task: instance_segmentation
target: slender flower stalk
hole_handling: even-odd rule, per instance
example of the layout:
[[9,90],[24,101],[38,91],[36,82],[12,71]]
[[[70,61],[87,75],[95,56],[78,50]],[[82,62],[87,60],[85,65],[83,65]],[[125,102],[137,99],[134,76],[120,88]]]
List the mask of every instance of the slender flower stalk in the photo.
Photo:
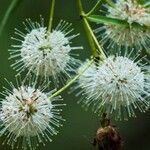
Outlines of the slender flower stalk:
[[149,8],[150,6],[150,2],[148,2],[143,5],[147,8]]
[[12,0],[3,18],[2,19],[1,23],[0,24],[0,37],[2,33],[2,31],[3,29],[6,24],[8,19],[9,19],[10,14],[11,14],[15,7],[19,2],[20,1],[22,0]]
[[98,42],[98,41],[93,32],[86,18],[83,19],[86,27],[87,27],[88,31],[92,37],[94,42],[96,45],[98,49],[98,53],[96,49],[95,50],[94,52],[93,50],[93,55],[96,56],[97,56],[97,52],[99,56],[100,56],[101,60],[105,59],[106,57],[102,49],[102,48]]
[[92,59],[90,62],[89,60],[89,62],[82,70],[81,69],[79,73],[78,71],[78,74],[73,78],[64,86],[59,90],[50,96],[50,98],[54,97],[58,95],[64,91],[65,90],[71,85],[84,74],[85,71],[92,65],[93,61]]
[[55,0],[52,0],[51,5],[50,13],[49,22],[48,31],[51,32],[53,21],[54,12],[55,8]]
[[102,0],[98,0],[94,7],[86,14],[86,16],[90,16],[92,14],[99,8],[100,4],[102,4]]
[[115,8],[115,5],[113,1],[111,0],[105,0],[108,5],[114,8]]
[[[98,52],[100,57],[101,60],[105,59],[106,56],[105,55],[100,45],[99,46],[99,41],[98,43],[97,39],[94,34],[88,22],[86,17],[87,17],[85,13],[84,12],[82,5],[81,0],[78,0],[78,3],[80,14],[83,20],[85,26],[85,30],[86,29],[89,40],[91,47],[91,48],[93,52],[93,56],[96,57],[97,57]],[[94,45],[95,43],[95,47]],[[98,51],[97,50],[98,48]]]
[[137,0],[138,3],[142,5],[145,3],[145,0]]

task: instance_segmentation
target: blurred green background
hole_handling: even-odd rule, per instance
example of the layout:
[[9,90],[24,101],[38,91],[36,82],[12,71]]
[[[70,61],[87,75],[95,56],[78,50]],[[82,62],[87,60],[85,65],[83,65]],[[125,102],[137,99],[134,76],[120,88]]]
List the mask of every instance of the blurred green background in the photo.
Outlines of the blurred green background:
[[[88,112],[84,110],[81,106],[76,103],[78,98],[75,97],[75,94],[67,94],[68,90],[62,94],[62,95],[67,106],[64,109],[63,115],[66,120],[63,127],[59,129],[61,134],[53,137],[53,143],[47,143],[45,147],[42,146],[36,149],[41,150],[50,150],[48,149],[57,150],[94,150],[95,148],[90,144],[90,140],[92,141],[93,138],[97,129],[100,125],[99,120],[100,118],[89,110]],[[8,60],[9,55],[8,50],[13,42],[10,37],[14,35],[14,28],[16,27],[20,29],[23,27],[22,22],[27,18],[31,18],[32,20],[39,21],[39,16],[42,15],[45,19],[45,25],[47,25],[48,20],[49,16],[50,0],[20,0],[21,2],[11,14],[9,19],[4,29],[0,38],[0,91],[2,91],[2,87],[8,85],[4,80],[5,77],[10,81],[14,81],[15,79],[14,77],[16,73],[10,66],[12,62]],[[115,125],[119,128],[121,134],[124,142],[124,150],[150,150],[150,112],[143,114],[138,114],[138,118],[133,118],[128,121],[118,122],[113,121]],[[75,45],[84,45],[84,50],[79,51],[80,56],[83,61],[90,56],[90,50],[83,27],[83,26],[78,14],[78,9],[76,4],[76,0],[56,0],[56,8],[55,12],[54,25],[58,23],[61,18],[69,22],[72,22],[76,32],[80,32],[82,34],[77,38],[73,41]],[[0,21],[5,13],[12,0],[0,0]],[[87,10],[94,4],[94,0],[84,0],[84,5]],[[0,150],[10,150],[10,147],[6,145],[2,147],[2,140],[0,140]]]

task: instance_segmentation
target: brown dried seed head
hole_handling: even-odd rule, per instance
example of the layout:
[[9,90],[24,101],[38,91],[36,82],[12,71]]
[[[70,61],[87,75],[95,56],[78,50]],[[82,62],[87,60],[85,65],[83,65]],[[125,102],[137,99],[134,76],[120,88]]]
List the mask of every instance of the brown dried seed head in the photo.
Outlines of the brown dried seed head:
[[98,129],[96,135],[96,139],[95,137],[96,143],[97,145],[99,150],[121,150],[122,141],[120,136],[116,128],[111,126],[106,126],[108,127],[100,128]]

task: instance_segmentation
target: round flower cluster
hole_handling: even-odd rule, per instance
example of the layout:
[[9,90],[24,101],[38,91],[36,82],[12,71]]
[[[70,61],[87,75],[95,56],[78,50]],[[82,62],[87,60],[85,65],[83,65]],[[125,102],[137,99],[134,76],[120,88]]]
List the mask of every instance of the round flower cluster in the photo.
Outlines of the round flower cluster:
[[108,14],[109,12],[108,16],[114,18],[122,19],[123,20],[127,20],[128,23],[133,24],[131,23],[136,22],[142,25],[149,25],[150,23],[150,18],[149,20],[150,15],[149,13],[149,9],[144,5],[138,4],[140,3],[136,0],[117,0],[115,4],[115,7],[114,8],[109,6],[105,6],[108,8]]
[[[150,26],[150,16],[149,9],[144,5],[139,4],[137,0],[117,0],[115,4],[114,2],[114,7],[112,7],[109,5],[105,5],[106,9],[108,10],[106,15],[107,17],[116,19],[123,20],[127,21],[129,24],[129,26],[127,27],[119,25],[105,25],[97,29],[96,28],[96,32],[101,33],[102,35],[101,39],[103,44],[106,44],[107,42],[107,46],[108,48],[113,47],[122,49],[120,48],[123,46],[126,48],[130,47],[134,47],[137,50],[142,50],[140,49],[144,48],[148,51],[150,48],[150,43],[149,39],[150,29],[148,28],[146,28]],[[134,23],[136,23],[140,25],[141,26],[133,26]],[[144,29],[144,26],[148,26],[146,27]]]
[[39,146],[39,143],[45,144],[46,141],[52,141],[51,136],[56,134],[59,132],[54,128],[61,126],[60,121],[63,120],[60,114],[61,110],[57,107],[65,105],[63,104],[56,102],[61,100],[60,96],[49,98],[52,95],[53,91],[46,93],[43,92],[43,89],[38,89],[33,86],[27,86],[23,85],[16,88],[13,84],[13,88],[11,92],[8,88],[3,94],[6,98],[2,99],[0,111],[0,120],[2,121],[0,135],[5,135],[6,139],[7,140],[3,141],[12,146],[12,150],[15,147],[20,147],[21,144],[22,149],[27,150],[28,148],[32,150],[36,149],[36,146]]
[[89,107],[91,104],[93,107],[93,109],[95,113],[99,113],[105,112],[109,114],[114,114],[115,118],[118,119],[128,119],[128,117],[134,117],[136,116],[134,110],[134,109],[138,109],[142,112],[144,112],[149,105],[149,104],[146,99],[146,97],[148,97],[150,93],[147,91],[150,83],[149,82],[150,80],[144,74],[144,73],[138,65],[137,63],[124,56],[125,57],[121,56],[114,57],[116,56],[109,56],[103,63],[99,64],[94,64],[80,77],[78,81],[80,89],[81,88],[82,88],[82,92],[83,98],[78,102],[82,102],[85,106]]
[[26,28],[25,28],[28,33],[26,34],[23,33],[17,29],[14,30],[16,30],[16,34],[23,38],[23,40],[12,38],[13,39],[21,42],[21,44],[16,45],[12,45],[13,49],[9,51],[11,55],[9,59],[15,58],[15,63],[11,66],[15,69],[20,73],[26,69],[27,67],[28,71],[28,75],[32,72],[36,74],[37,78],[39,76],[43,77],[47,80],[51,75],[56,83],[59,76],[60,78],[59,74],[61,71],[64,75],[69,76],[69,72],[75,72],[75,68],[79,65],[80,61],[72,56],[77,54],[71,54],[70,51],[78,49],[82,49],[82,47],[72,47],[70,46],[71,40],[77,36],[78,36],[78,34],[74,35],[68,35],[74,30],[69,28],[72,26],[68,23],[64,21],[60,21],[58,25],[52,32],[48,31],[46,27],[45,28],[43,24],[43,20],[41,24],[36,22],[32,22],[29,18],[24,24]]

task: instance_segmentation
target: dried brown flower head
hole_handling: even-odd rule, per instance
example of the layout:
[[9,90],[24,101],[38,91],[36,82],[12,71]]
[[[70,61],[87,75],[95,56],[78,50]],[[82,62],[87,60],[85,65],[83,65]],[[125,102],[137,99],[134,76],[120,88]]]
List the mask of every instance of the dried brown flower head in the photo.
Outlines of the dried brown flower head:
[[99,150],[121,150],[122,148],[122,140],[120,135],[115,126],[110,125],[110,119],[107,118],[107,114],[104,113],[102,116],[101,123],[102,128],[101,126],[98,130],[97,129],[96,135],[93,142],[93,145],[97,147],[98,149]]

